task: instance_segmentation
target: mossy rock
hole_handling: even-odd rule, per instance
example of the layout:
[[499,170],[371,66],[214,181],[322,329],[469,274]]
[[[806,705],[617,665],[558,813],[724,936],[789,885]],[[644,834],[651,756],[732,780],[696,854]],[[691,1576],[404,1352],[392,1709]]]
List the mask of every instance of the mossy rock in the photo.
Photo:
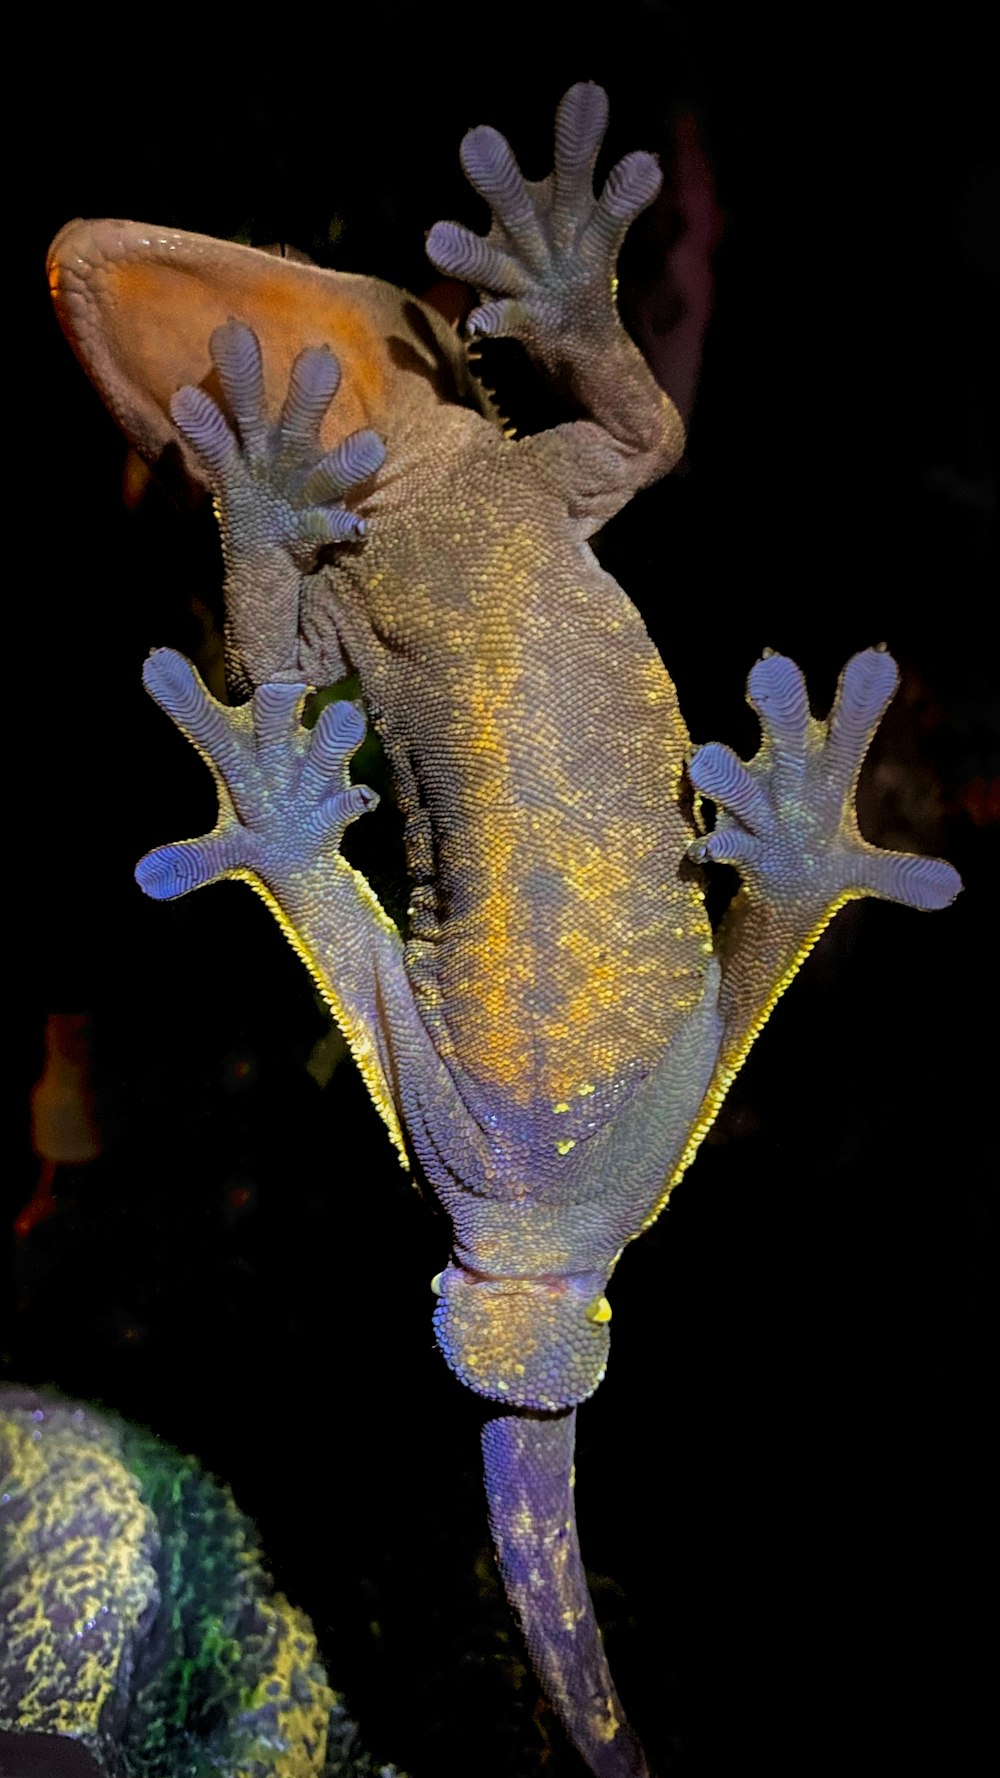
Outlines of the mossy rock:
[[58,1778],[225,1778],[399,1778],[395,1768],[379,1764],[359,1748],[357,1729],[327,1679],[309,1618],[273,1588],[255,1532],[224,1486],[148,1432],[88,1407],[8,1386],[0,1388],[0,1772],[7,1778]]

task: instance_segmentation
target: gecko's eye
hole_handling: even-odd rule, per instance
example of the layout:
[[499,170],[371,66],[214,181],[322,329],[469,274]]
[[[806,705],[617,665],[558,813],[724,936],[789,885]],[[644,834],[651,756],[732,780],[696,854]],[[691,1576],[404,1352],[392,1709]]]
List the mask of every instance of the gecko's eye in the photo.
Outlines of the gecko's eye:
[[612,1317],[612,1310],[607,1298],[602,1293],[590,1303],[585,1312],[588,1320],[597,1324],[608,1323]]
[[559,1411],[587,1399],[603,1378],[608,1358],[610,1306],[603,1292],[605,1277],[602,1272],[562,1277],[481,1278],[456,1265],[451,1265],[431,1283],[439,1299],[434,1314],[435,1335],[448,1364],[470,1388],[489,1399],[543,1411]]

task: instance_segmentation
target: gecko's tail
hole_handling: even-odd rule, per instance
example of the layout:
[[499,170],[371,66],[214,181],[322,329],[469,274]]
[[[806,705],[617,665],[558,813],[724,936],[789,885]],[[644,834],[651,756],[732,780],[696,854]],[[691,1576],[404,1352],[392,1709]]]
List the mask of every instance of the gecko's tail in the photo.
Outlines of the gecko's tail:
[[614,1688],[581,1561],[573,1496],[573,1462],[576,1412],[538,1413],[519,1409],[487,1419],[482,1436],[485,1478],[491,1526],[506,1591],[524,1633],[532,1665],[570,1740],[598,1778],[650,1778],[650,1770],[638,1740],[626,1720]]

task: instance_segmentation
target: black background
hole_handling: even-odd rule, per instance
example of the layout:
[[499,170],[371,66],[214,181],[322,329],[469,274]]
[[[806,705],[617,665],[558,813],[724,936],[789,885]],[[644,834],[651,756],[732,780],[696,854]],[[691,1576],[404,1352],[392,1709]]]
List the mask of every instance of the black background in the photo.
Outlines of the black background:
[[[257,1520],[281,1587],[308,1609],[370,1745],[414,1774],[528,1774],[543,1769],[534,1698],[493,1582],[476,1471],[476,1412],[433,1351],[427,1281],[447,1257],[447,1232],[407,1183],[349,1064],[321,1092],[305,1066],[326,1025],[306,976],[262,907],[238,885],[155,907],[132,884],[133,861],[152,844],[212,825],[209,777],[138,688],[149,645],[197,646],[191,598],[217,603],[218,564],[210,521],[153,490],[131,511],[121,500],[124,447],[49,314],[42,270],[48,239],[69,216],[107,214],[300,246],[326,261],[425,290],[422,234],[439,215],[479,221],[456,164],[462,130],[488,120],[510,135],[530,174],[546,170],[554,103],[572,79],[597,78],[610,89],[614,151],[668,146],[677,109],[697,115],[727,222],[686,472],[638,499],[600,545],[661,646],[694,737],[755,746],[741,686],[764,644],[800,660],[821,713],[849,652],[885,639],[905,679],[863,794],[869,837],[947,853],[968,883],[955,909],[932,918],[872,903],[845,911],[775,1015],[667,1216],[627,1254],[615,1279],[612,1368],[580,1419],[577,1509],[619,1689],[656,1762],[681,1778],[763,1769],[974,1773],[984,1769],[987,1239],[996,1080],[988,789],[998,772],[988,544],[996,490],[996,223],[990,223],[985,54],[960,7],[923,22],[900,10],[818,14],[616,4],[586,27],[544,4],[481,18],[374,8],[349,20],[324,12],[211,43],[175,17],[143,18],[159,47],[37,37],[17,184],[27,219],[7,258],[19,311],[7,509],[12,715],[7,772],[12,977],[30,974],[29,1006],[11,1000],[19,1107],[38,1072],[46,1011],[89,1010],[109,1140],[99,1161],[58,1177],[59,1211],[16,1248],[9,1230],[38,1173],[21,1120],[8,1173],[3,1358],[8,1374],[102,1401],[202,1457]],[[554,1736],[551,1774],[576,1768]]]

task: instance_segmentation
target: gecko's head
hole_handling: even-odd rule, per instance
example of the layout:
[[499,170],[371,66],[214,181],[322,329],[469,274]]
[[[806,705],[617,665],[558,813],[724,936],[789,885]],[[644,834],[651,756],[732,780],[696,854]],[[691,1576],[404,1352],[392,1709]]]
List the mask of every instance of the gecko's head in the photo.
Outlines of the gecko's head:
[[557,1411],[580,1403],[593,1393],[604,1376],[608,1357],[610,1308],[604,1295],[605,1275],[597,1271],[561,1276],[499,1278],[482,1276],[452,1263],[433,1283],[439,1298],[434,1317],[435,1336],[448,1364],[466,1385],[487,1398],[520,1408]]

